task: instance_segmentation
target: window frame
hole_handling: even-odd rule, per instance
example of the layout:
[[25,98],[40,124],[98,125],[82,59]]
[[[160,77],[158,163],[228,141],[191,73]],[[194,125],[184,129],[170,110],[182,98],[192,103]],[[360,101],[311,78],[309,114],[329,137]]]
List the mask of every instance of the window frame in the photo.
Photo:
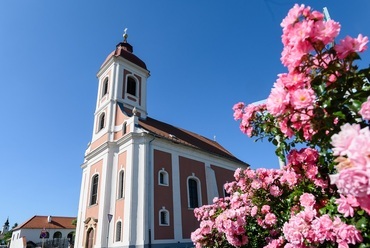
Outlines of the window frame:
[[116,242],[121,242],[122,240],[122,221],[120,220],[119,219],[116,223],[115,241]]
[[[53,239],[52,242],[53,246],[59,246],[59,244],[62,238],[62,233],[60,231],[56,231],[53,235]],[[57,236],[59,237],[56,237]]]
[[[202,206],[201,190],[200,179],[194,176],[192,176],[187,178],[187,184],[188,202],[188,209],[194,209],[199,207]],[[188,182],[193,181],[196,183],[196,187],[195,187]],[[195,193],[196,193],[196,197],[192,195]],[[196,202],[193,201],[196,199]]]
[[[158,171],[158,185],[165,186],[169,186],[169,174],[163,167],[162,169]],[[163,176],[163,180],[161,180],[161,176]]]
[[[99,180],[99,174],[96,174],[92,176],[91,185],[90,202],[89,206],[96,205],[98,201],[98,196]],[[95,179],[97,179],[97,180],[95,183]]]
[[159,226],[170,226],[170,218],[169,211],[163,207],[161,207],[163,208],[159,210],[159,215],[158,213],[159,219]]
[[107,77],[103,80],[102,89],[102,93],[101,98],[108,94],[109,90],[109,78]]
[[104,129],[106,125],[105,126],[106,120],[106,116],[105,112],[104,112],[100,114],[98,122],[98,132]]
[[126,79],[126,93],[130,95],[135,97],[136,98],[138,94],[137,93],[138,88],[137,86],[138,83],[134,76],[130,75],[128,75]]
[[118,174],[118,186],[117,199],[123,199],[125,196],[125,173],[124,169],[121,169]]

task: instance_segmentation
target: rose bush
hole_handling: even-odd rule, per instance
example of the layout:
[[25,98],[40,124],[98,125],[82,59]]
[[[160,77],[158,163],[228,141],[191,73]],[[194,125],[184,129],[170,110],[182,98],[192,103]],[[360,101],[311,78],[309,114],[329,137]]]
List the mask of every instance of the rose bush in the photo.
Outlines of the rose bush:
[[[259,105],[239,103],[234,105],[234,119],[240,122],[241,131],[251,137],[262,139],[266,138],[277,146],[276,153],[286,165],[280,169],[238,169],[234,175],[236,180],[224,186],[229,197],[214,199],[213,204],[200,207],[194,211],[196,217],[200,222],[200,227],[192,233],[191,237],[196,247],[366,247],[370,247],[370,132],[369,128],[370,114],[370,68],[360,69],[354,62],[360,58],[359,54],[367,49],[368,38],[361,35],[355,38],[348,36],[336,43],[341,25],[333,20],[325,21],[323,14],[304,5],[295,4],[281,24],[283,30],[282,41],[284,46],[280,60],[287,69],[286,73],[279,74],[265,103]],[[298,144],[304,148],[299,149],[295,148]]]

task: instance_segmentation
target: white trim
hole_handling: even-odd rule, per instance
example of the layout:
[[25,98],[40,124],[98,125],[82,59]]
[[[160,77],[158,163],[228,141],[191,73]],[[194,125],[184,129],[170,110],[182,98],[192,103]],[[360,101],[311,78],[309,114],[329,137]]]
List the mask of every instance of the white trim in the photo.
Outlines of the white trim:
[[[158,171],[158,185],[163,186],[169,186],[169,174],[163,167],[162,169]],[[163,183],[161,183],[160,177],[162,173],[163,177]]]
[[[137,105],[141,105],[139,104],[138,104],[140,92],[139,91],[139,81],[136,76],[132,73],[128,74],[127,73],[125,80],[125,87],[124,92],[135,99],[137,103]],[[134,80],[135,84],[135,95],[132,95],[132,94],[128,92],[128,79],[131,78]],[[130,100],[130,101],[132,100],[128,99],[126,100]]]
[[[113,243],[122,242],[123,240],[123,223],[121,222],[124,222],[120,219],[118,219],[115,223],[114,236]],[[117,225],[119,221],[121,225],[120,228],[120,240],[117,240]]]
[[206,186],[207,194],[207,203],[204,204],[212,204],[215,197],[219,197],[218,189],[217,180],[215,172],[212,168],[210,164],[205,164],[206,180],[207,188]]
[[[160,209],[158,213],[159,221],[159,226],[170,226],[170,214],[168,210],[163,206],[162,209]],[[166,223],[162,223],[162,213],[165,213],[165,219]]]
[[[100,95],[100,99],[101,99],[105,96],[109,94],[110,90],[109,92],[110,79],[109,81],[109,75],[106,75],[103,79],[102,77],[101,84]],[[104,95],[105,84],[107,83],[106,93]]]
[[[98,204],[99,194],[99,188],[100,174],[98,172],[94,172],[94,173],[90,178],[90,184],[89,184],[90,186],[88,204],[89,208],[91,206],[93,206]],[[95,203],[92,204],[93,185],[95,176],[98,176],[97,189],[96,195],[96,199]]]
[[[105,111],[102,111],[99,115],[98,117],[96,133],[98,133],[105,129],[107,125],[106,126],[107,122],[107,115]],[[103,125],[105,126],[101,127],[101,124],[103,116],[104,116],[104,121]]]
[[196,181],[197,185],[198,206],[197,207],[203,206],[202,205],[202,201],[201,186],[201,182],[199,178],[194,175],[196,174],[192,173],[192,176],[188,176],[186,180],[187,182],[187,195],[188,205],[188,209],[196,209],[190,206],[189,182],[189,180],[192,179]]
[[[126,176],[125,169],[122,167],[121,167],[118,172],[118,176],[117,181],[118,179],[118,185],[116,198],[117,200],[126,198],[125,197],[125,190]],[[123,179],[121,182],[121,173],[123,173]],[[122,187],[122,197],[120,193]],[[121,183],[122,181],[122,185]]]

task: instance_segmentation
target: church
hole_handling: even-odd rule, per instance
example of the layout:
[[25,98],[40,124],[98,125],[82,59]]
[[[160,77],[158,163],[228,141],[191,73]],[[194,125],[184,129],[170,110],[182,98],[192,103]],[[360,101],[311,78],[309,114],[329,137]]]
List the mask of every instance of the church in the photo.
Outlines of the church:
[[214,197],[225,197],[224,184],[234,180],[233,173],[238,168],[246,168],[248,164],[240,160],[215,141],[195,133],[150,117],[147,112],[147,83],[150,73],[145,63],[133,53],[133,46],[128,43],[126,31],[123,39],[107,57],[97,73],[97,93],[92,138],[85,153],[82,167],[82,175],[75,242],[74,248],[111,247],[145,247],[152,248],[193,247],[190,237],[191,233],[198,228],[199,223],[194,216],[194,209],[203,205],[211,204]]

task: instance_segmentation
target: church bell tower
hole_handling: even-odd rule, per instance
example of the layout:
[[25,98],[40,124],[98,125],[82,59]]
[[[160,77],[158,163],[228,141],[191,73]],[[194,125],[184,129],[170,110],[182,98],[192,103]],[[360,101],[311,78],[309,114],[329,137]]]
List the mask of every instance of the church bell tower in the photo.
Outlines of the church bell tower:
[[[92,138],[85,153],[84,162],[81,166],[82,170],[82,178],[79,205],[78,223],[76,229],[75,247],[107,247],[116,242],[129,245],[136,239],[146,239],[146,233],[140,236],[140,232],[131,231],[137,222],[130,221],[131,216],[144,216],[139,209],[137,203],[143,193],[139,192],[137,186],[131,185],[139,180],[138,167],[139,145],[134,141],[138,120],[147,118],[147,80],[150,75],[145,63],[133,53],[133,46],[128,43],[127,28],[123,35],[123,41],[118,43],[115,48],[107,57],[101,66],[97,74],[98,86],[94,119]],[[116,235],[115,239],[109,234],[109,230]],[[113,230],[108,229],[111,225]]]
[[117,44],[115,50],[108,55],[97,74],[98,82],[98,92],[96,102],[96,107],[94,117],[94,125],[92,143],[105,135],[110,142],[115,139],[114,135],[121,126],[124,121],[125,117],[130,116],[133,114],[145,119],[147,115],[147,79],[150,74],[144,62],[133,53],[133,46],[128,43],[128,39],[127,28],[123,35],[123,41]]

